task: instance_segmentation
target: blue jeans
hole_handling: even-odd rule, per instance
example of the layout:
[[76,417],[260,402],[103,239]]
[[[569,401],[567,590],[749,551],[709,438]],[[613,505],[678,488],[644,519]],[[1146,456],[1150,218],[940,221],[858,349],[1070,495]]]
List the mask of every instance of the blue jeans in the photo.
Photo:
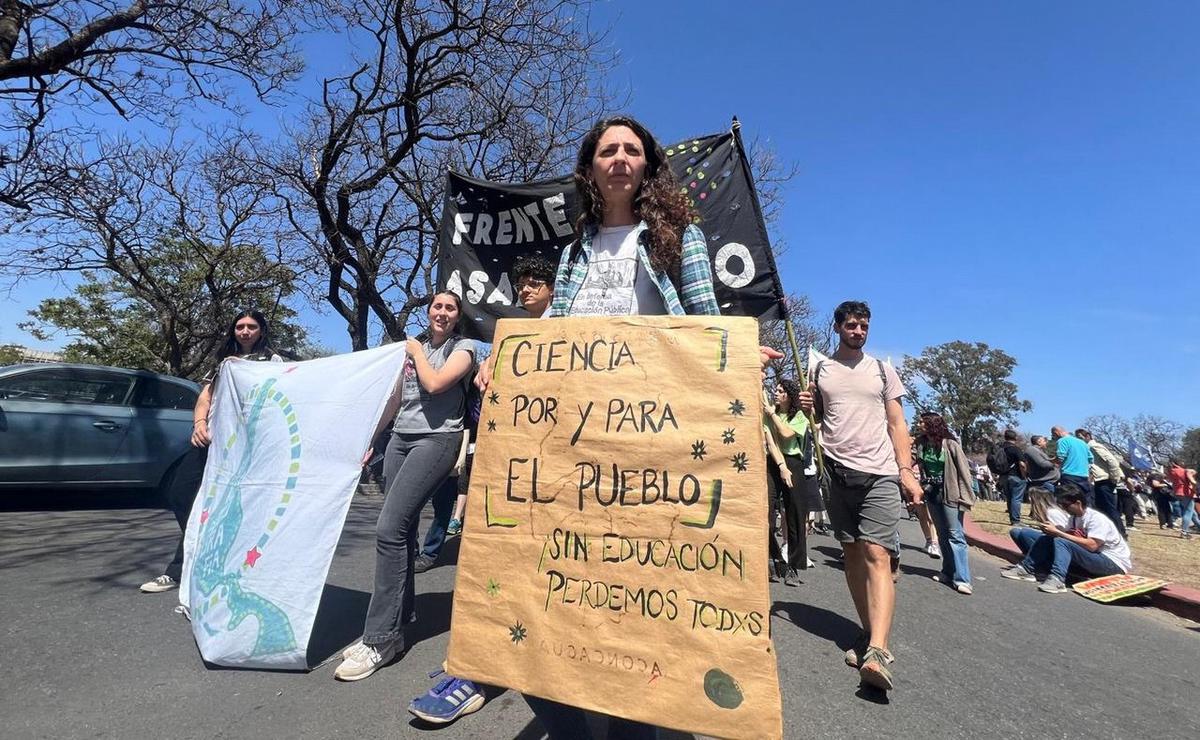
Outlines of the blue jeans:
[[1013,527],[1008,533],[1023,555],[1028,555],[1034,543],[1042,536],[1042,532],[1028,527]]
[[1115,562],[1098,552],[1092,552],[1073,542],[1049,535],[1042,535],[1033,542],[1027,555],[1021,564],[1030,574],[1048,570],[1050,574],[1065,582],[1068,571],[1072,565],[1091,577],[1097,577],[1118,574],[1123,572]]
[[1122,536],[1126,536],[1125,526],[1118,504],[1118,497],[1115,484],[1112,480],[1102,480],[1094,483],[1094,489],[1096,509],[1109,518],[1114,524]]
[[1175,502],[1179,505],[1181,512],[1181,525],[1180,529],[1182,533],[1187,533],[1192,525],[1195,515],[1194,499],[1176,497]]
[[436,560],[445,542],[448,523],[451,518],[456,501],[459,481],[458,477],[449,477],[434,493],[431,501],[433,509],[433,519],[429,526],[424,539],[421,554],[432,560]]
[[1026,481],[1015,475],[1008,475],[1004,477],[1004,490],[1009,512],[1010,524],[1015,525],[1020,522],[1021,512],[1021,508],[1027,484]]
[[1088,508],[1095,508],[1095,492],[1089,480],[1086,476],[1078,476],[1066,474],[1061,474],[1059,482],[1060,485],[1067,482],[1074,483],[1082,489],[1085,495]]
[[955,505],[944,504],[944,489],[942,485],[934,484],[928,489],[927,508],[937,533],[942,556],[942,575],[953,583],[971,584],[969,565],[969,548],[963,529],[964,512]]

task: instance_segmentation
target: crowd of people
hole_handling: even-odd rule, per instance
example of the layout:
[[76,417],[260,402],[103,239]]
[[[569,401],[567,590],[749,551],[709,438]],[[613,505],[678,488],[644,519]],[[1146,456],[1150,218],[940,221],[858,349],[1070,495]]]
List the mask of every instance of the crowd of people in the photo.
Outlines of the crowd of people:
[[[940,414],[921,414],[913,439],[900,400],[907,393],[893,367],[863,352],[872,314],[866,303],[846,300],[834,312],[837,351],[808,370],[807,378],[783,378],[765,395],[763,421],[769,468],[772,533],[769,577],[796,587],[808,566],[807,535],[826,530],[841,544],[846,582],[862,631],[844,658],[866,684],[888,691],[894,686],[895,657],[889,650],[900,545],[899,524],[906,507],[922,523],[928,555],[942,562],[935,579],[965,596],[973,591],[963,520],[987,485]],[[576,242],[563,250],[557,266],[532,253],[517,260],[511,273],[518,300],[531,317],[718,314],[705,237],[666,162],[665,152],[646,128],[629,117],[603,119],[584,137],[574,172],[581,203]],[[374,585],[360,640],[345,650],[334,677],[347,682],[365,679],[405,653],[405,632],[414,620],[414,576],[433,565],[446,538],[462,530],[471,437],[471,387],[486,391],[493,375],[490,359],[480,361],[477,344],[459,335],[460,296],[440,291],[428,306],[429,329],[421,338],[407,340],[407,361],[379,431],[390,425],[383,458],[383,502],[377,523]],[[1160,496],[1161,480],[1134,488],[1082,434],[1066,435],[1056,427],[1053,454],[1037,436],[1022,450],[1014,433],[1003,447],[1007,466],[999,479],[1014,526],[1021,522],[1021,503],[1027,495],[1041,528],[1014,530],[1013,538],[1029,556],[1006,575],[1025,581],[1047,571],[1043,591],[1060,587],[1071,564],[1089,572],[1127,571],[1130,565],[1117,512],[1122,492]],[[480,709],[486,700],[479,685],[443,673],[431,689],[408,706],[413,715],[442,724]],[[208,445],[207,420],[214,373],[195,408],[195,461],[178,480],[172,506],[184,528]],[[591,731],[585,710],[529,695],[526,700],[552,738],[588,738]],[[251,311],[234,321],[222,356],[272,360],[267,322]],[[655,727],[612,717],[609,734],[626,738],[655,737]],[[165,573],[142,587],[143,591],[163,592],[179,585],[182,548]],[[419,513],[432,499],[435,520],[418,548]],[[781,354],[764,346],[759,353],[764,369]],[[1195,471],[1180,478],[1170,471],[1164,481],[1189,480],[1194,497]],[[1191,519],[1181,516],[1184,537]]]

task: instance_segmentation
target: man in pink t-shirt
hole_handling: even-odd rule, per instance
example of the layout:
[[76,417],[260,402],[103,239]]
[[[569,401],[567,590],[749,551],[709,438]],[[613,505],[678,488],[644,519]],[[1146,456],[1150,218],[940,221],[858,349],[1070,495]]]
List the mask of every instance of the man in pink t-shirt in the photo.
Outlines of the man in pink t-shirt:
[[833,318],[840,345],[832,356],[809,369],[811,391],[800,394],[800,408],[816,413],[830,486],[829,517],[845,555],[845,576],[864,631],[856,645],[846,653],[846,663],[859,669],[863,682],[888,691],[894,686],[889,665],[895,660],[887,648],[895,601],[890,559],[898,555],[898,528],[902,508],[900,490],[902,486],[915,505],[922,500],[922,490],[912,469],[911,442],[900,399],[906,392],[894,368],[862,352],[869,331],[870,309],[864,302],[846,301],[836,307]]

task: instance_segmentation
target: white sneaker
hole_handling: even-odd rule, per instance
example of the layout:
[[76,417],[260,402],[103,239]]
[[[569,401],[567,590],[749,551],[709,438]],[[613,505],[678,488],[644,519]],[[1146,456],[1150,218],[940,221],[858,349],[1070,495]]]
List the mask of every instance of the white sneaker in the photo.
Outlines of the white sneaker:
[[140,586],[140,591],[144,593],[159,593],[164,592],[178,588],[179,584],[176,580],[165,574],[145,583]]
[[342,658],[345,659],[358,650],[362,644],[362,638],[360,638],[343,650],[341,654]]
[[396,656],[396,646],[394,642],[378,647],[371,646],[361,643],[357,644],[352,652],[344,660],[335,671],[335,678],[344,681],[355,681],[367,678],[390,661]]
[[940,559],[941,555],[940,548],[938,544],[934,542],[927,542],[927,543],[924,549],[928,556],[934,559]]

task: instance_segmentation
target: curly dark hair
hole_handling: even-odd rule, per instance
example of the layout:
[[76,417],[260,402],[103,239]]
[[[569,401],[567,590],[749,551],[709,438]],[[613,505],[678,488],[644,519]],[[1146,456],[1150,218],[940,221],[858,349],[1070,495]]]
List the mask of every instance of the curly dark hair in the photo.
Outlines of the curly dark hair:
[[[624,126],[633,131],[641,141],[647,162],[642,182],[634,196],[632,207],[634,215],[646,223],[650,263],[659,272],[678,272],[681,255],[682,231],[698,217],[688,197],[680,191],[680,185],[669,168],[665,151],[646,127],[631,117],[616,116],[599,120],[584,137],[578,154],[574,175],[579,198],[580,215],[576,224],[576,233],[582,233],[586,227],[596,228],[603,223],[604,200],[595,183],[591,169],[599,140],[606,130],[615,126]],[[571,247],[573,260],[579,247],[577,242]]]
[[527,254],[519,257],[515,260],[510,271],[512,280],[514,285],[525,277],[543,281],[553,286],[556,275],[556,268],[548,259],[536,254]]
[[779,381],[779,385],[784,391],[788,400],[788,409],[787,418],[789,421],[793,419],[799,410],[799,394],[803,391],[797,381],[790,379],[784,379]]
[[955,435],[951,432],[944,419],[940,414],[933,412],[923,412],[920,417],[922,424],[922,432],[918,439],[918,443],[928,448],[935,449],[940,449],[945,439],[955,439]]

